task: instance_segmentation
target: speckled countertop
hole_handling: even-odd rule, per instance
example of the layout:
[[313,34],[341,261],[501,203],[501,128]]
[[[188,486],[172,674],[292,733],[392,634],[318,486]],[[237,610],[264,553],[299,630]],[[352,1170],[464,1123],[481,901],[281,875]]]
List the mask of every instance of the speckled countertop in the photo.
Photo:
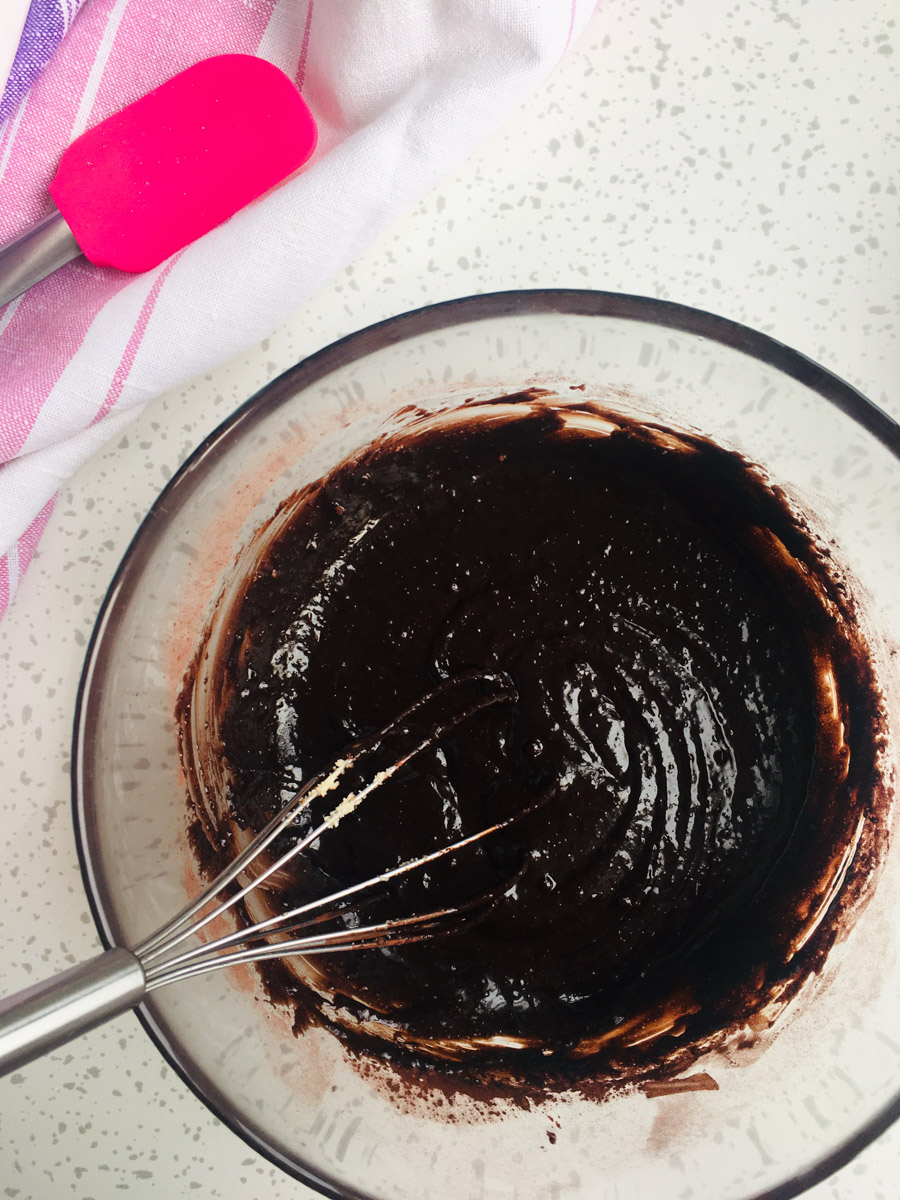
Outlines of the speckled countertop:
[[[2,911],[0,989],[9,991],[92,954],[99,948],[78,870],[69,807],[69,742],[77,679],[96,612],[119,558],[155,496],[187,454],[233,407],[293,362],[350,331],[410,307],[477,291],[536,286],[596,287],[670,299],[713,311],[770,333],[828,367],[899,416],[900,353],[895,325],[900,274],[897,181],[897,4],[892,0],[742,0],[719,6],[705,0],[605,1],[577,48],[507,126],[254,351],[150,405],[124,438],[88,463],[62,494],[33,565],[0,629]],[[121,1195],[294,1198],[313,1194],[253,1153],[184,1088],[130,1014],[0,1084],[0,1196],[28,1200],[73,1196],[101,1200]],[[900,1186],[900,1134],[894,1129],[809,1195],[817,1200],[894,1200]]]

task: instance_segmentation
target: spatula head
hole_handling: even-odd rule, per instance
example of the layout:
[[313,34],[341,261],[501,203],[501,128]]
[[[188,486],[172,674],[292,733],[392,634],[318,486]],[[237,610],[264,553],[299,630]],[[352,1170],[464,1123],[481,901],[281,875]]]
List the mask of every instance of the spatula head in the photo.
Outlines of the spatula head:
[[317,133],[311,113],[288,76],[265,60],[247,55],[216,56],[196,64],[81,135],[64,152],[49,191],[89,261],[133,273],[148,270],[222,222],[298,169],[314,151]]

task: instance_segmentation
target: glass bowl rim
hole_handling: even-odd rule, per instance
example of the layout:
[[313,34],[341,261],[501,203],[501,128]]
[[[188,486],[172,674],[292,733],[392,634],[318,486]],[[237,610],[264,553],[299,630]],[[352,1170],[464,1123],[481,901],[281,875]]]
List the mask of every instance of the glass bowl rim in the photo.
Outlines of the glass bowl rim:
[[[166,531],[169,513],[177,511],[224,449],[282,403],[337,369],[385,346],[459,325],[492,318],[551,314],[614,318],[666,327],[717,342],[756,359],[805,385],[863,428],[900,461],[900,424],[854,387],[804,355],[768,335],[707,311],[661,299],[587,289],[538,288],[485,293],[433,303],[371,324],[333,342],[287,369],[242,403],[208,434],[167,482],[130,541],[99,608],[78,685],[73,726],[71,796],[78,861],[89,906],[102,943],[108,949],[117,945],[113,907],[105,891],[102,863],[92,836],[92,821],[82,781],[84,735],[90,727],[93,679],[103,667],[106,648],[115,632],[116,603],[131,581],[141,581],[144,564]],[[233,1133],[288,1175],[334,1200],[371,1200],[364,1192],[352,1191],[289,1159],[243,1122],[220,1089],[195,1080],[190,1067],[143,1004],[134,1011],[164,1059],[192,1093]],[[805,1170],[756,1196],[752,1200],[791,1200],[844,1166],[900,1117],[900,1090],[859,1129]]]

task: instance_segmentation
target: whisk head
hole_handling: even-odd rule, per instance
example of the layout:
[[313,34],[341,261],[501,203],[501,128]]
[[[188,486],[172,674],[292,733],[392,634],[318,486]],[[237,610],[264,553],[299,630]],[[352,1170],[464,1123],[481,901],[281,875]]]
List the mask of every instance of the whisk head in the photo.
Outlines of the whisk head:
[[[175,952],[182,945],[241,902],[348,817],[366,798],[419,754],[437,745],[452,729],[484,709],[516,699],[514,683],[505,674],[473,671],[448,679],[414,703],[381,731],[353,745],[327,770],[309,781],[192,904],[133,950],[145,970],[148,990],[217,968],[279,957],[389,947],[455,932],[484,916],[502,895],[514,885],[519,874],[463,903],[350,928],[327,928],[351,908],[356,913],[383,886],[466,849],[524,818],[549,799],[548,793],[513,816],[324,897],[317,898],[232,933]],[[288,831],[314,802],[327,801],[328,812],[301,836],[289,838]]]

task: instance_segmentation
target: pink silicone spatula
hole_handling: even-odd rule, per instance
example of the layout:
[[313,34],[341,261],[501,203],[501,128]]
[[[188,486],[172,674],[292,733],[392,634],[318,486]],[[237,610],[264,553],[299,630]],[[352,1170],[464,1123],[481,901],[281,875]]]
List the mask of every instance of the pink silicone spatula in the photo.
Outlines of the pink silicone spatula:
[[78,137],[64,152],[48,190],[57,207],[37,225],[0,250],[0,306],[82,253],[91,263],[132,273],[149,270],[222,222],[297,170],[312,155],[318,134],[311,113],[290,79],[268,61],[248,55],[230,54],[202,60]]

